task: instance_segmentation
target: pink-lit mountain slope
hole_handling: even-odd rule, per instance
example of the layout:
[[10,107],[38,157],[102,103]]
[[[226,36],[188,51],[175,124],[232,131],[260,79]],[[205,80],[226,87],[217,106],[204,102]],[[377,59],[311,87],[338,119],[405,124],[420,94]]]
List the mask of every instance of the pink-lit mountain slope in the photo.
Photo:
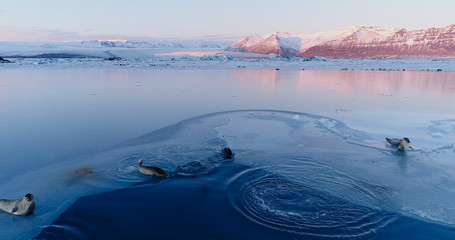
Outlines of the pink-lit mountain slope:
[[287,33],[277,32],[267,36],[253,35],[239,41],[230,46],[225,50],[232,51],[238,51],[256,53],[273,53],[288,56],[313,57],[313,56],[336,57],[367,58],[390,58],[394,57],[403,58],[411,58],[444,57],[451,58],[455,57],[455,24],[442,28],[433,28],[409,31],[405,29],[393,29],[377,27],[351,27],[335,31],[306,34],[291,35]]

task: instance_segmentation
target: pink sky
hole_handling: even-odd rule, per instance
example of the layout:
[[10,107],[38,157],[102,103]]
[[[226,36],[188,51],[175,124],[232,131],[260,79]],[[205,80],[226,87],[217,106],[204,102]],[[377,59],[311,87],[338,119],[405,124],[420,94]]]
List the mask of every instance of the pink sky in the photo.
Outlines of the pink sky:
[[335,0],[288,0],[284,1],[266,0],[232,0],[228,1],[198,0],[189,1],[183,0],[152,1],[144,0],[131,0],[126,2],[119,0],[101,0],[97,1],[81,0],[77,1],[43,0],[38,1],[17,0],[3,2],[0,6],[0,41],[72,41],[102,39],[126,39],[175,38],[199,38],[204,37],[236,39],[257,33],[266,34],[278,31],[294,34],[335,30],[353,26],[378,26],[388,28],[422,29],[432,27],[443,27],[455,23],[455,1],[439,0],[428,1],[418,0],[382,0],[378,1],[350,0],[341,1]]

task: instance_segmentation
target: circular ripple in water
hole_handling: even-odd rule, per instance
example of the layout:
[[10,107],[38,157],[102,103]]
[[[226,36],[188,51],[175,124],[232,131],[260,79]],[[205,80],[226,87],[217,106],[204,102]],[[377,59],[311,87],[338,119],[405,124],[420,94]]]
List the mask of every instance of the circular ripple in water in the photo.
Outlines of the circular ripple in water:
[[119,161],[118,165],[118,169],[113,169],[112,173],[116,178],[118,180],[125,182],[136,182],[144,179],[144,175],[140,173],[137,168],[138,164],[138,160],[142,158],[146,165],[153,165],[158,166],[168,172],[172,172],[176,168],[179,161],[185,161],[185,157],[184,153],[188,150],[178,147],[167,147],[158,149],[153,153],[148,153],[132,154],[122,157]]
[[368,238],[374,236],[377,229],[385,226],[393,219],[385,213],[377,212],[369,208],[350,203],[342,199],[319,190],[303,186],[289,181],[279,175],[267,175],[259,178],[247,179],[241,177],[232,184],[231,201],[236,209],[237,209],[246,217],[260,224],[276,229],[317,238],[330,238],[345,239]]

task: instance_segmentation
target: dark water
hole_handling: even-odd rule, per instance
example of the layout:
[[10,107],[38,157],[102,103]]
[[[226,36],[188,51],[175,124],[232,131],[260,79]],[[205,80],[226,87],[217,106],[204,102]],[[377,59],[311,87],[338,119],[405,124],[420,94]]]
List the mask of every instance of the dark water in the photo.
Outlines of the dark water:
[[[455,239],[455,229],[414,219],[397,214],[355,205],[329,194],[290,182],[282,176],[270,175],[260,170],[251,169],[230,161],[214,172],[200,177],[177,177],[161,180],[143,182],[136,186],[111,192],[80,198],[50,226],[44,229],[36,239],[216,239]],[[230,179],[243,172],[248,172],[240,179],[230,187],[224,185],[224,179]],[[262,204],[271,204],[276,208],[271,212],[262,208]],[[297,210],[303,215],[288,216],[285,212]],[[278,216],[276,217],[276,211],[282,211]]]

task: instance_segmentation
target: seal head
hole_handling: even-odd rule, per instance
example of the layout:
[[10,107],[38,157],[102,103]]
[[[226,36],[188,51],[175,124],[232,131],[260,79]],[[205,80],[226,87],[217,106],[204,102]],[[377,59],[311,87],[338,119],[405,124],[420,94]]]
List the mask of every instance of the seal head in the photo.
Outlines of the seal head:
[[232,159],[234,154],[233,154],[232,150],[228,147],[223,147],[221,150],[224,159]]

